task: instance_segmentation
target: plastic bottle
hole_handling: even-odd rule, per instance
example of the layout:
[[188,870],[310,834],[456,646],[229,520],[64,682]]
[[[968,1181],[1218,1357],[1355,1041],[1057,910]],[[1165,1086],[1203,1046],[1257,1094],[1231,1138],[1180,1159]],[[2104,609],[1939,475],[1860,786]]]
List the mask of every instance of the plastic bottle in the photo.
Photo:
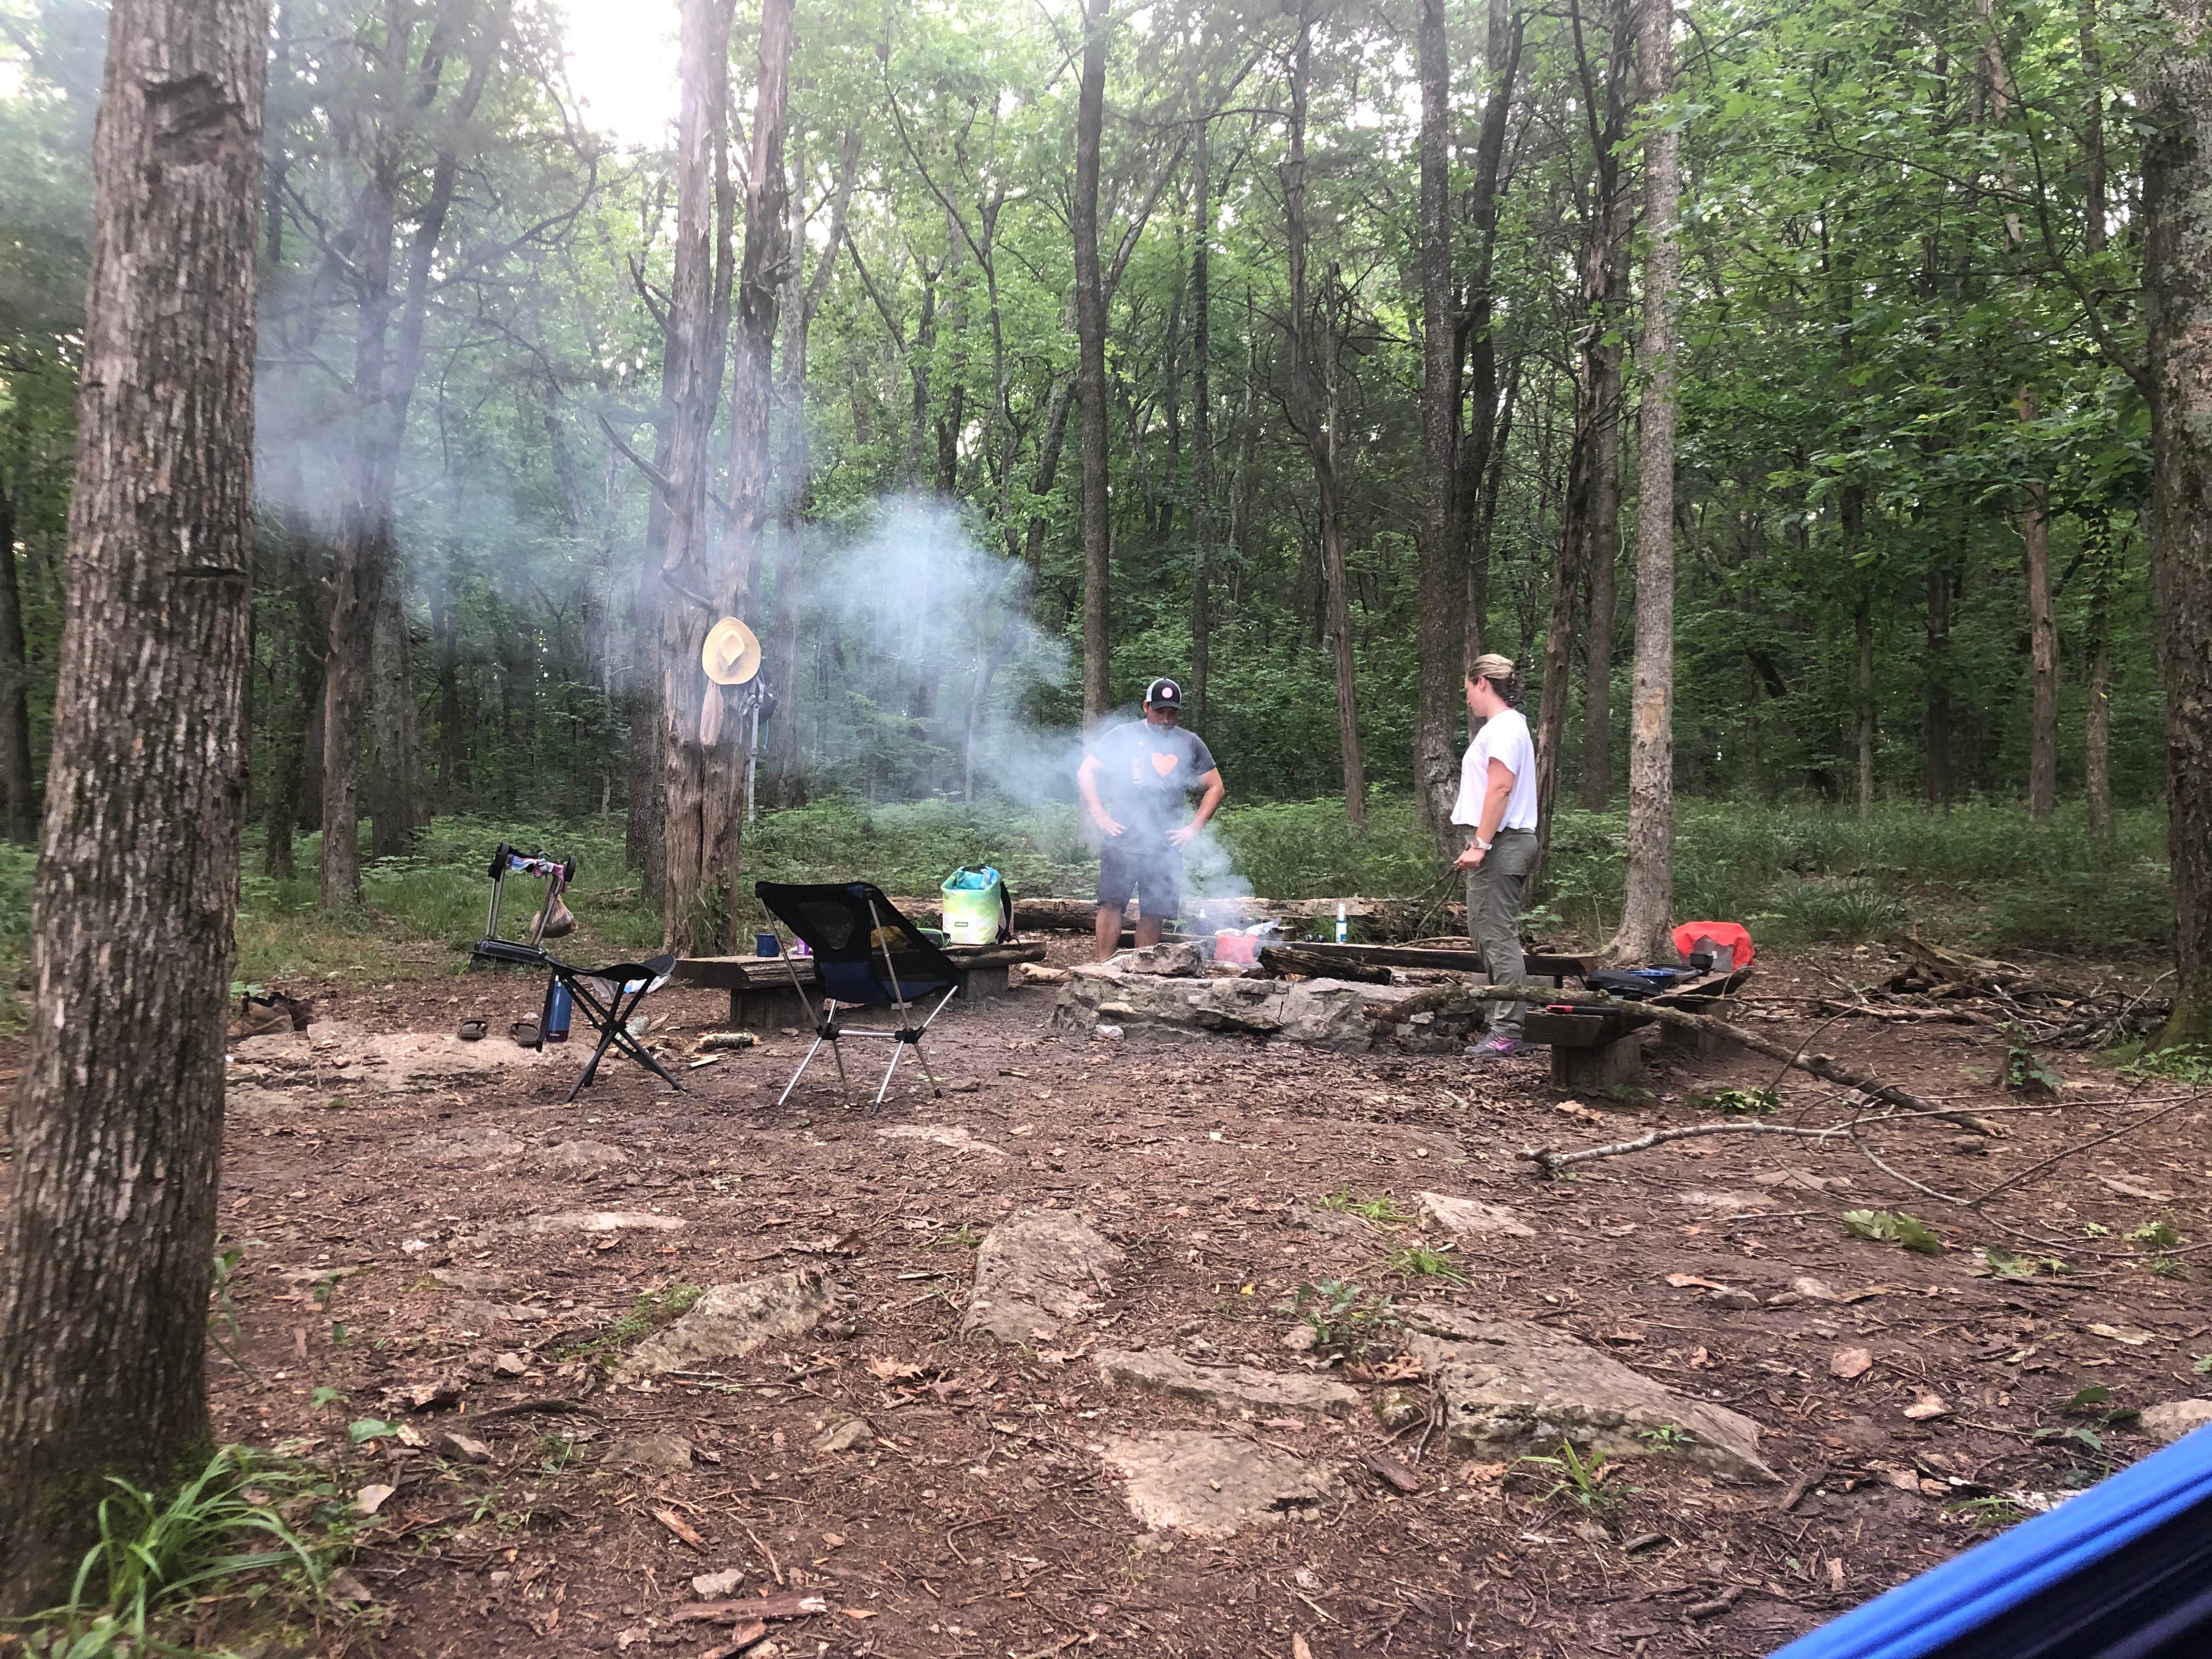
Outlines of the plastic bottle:
[[1347,942],[1348,935],[1346,906],[1340,900],[1336,906],[1335,927],[1335,942],[1340,945]]
[[565,984],[556,979],[552,987],[548,1015],[542,1041],[548,1042],[564,1042],[568,1039],[572,1010],[572,996]]

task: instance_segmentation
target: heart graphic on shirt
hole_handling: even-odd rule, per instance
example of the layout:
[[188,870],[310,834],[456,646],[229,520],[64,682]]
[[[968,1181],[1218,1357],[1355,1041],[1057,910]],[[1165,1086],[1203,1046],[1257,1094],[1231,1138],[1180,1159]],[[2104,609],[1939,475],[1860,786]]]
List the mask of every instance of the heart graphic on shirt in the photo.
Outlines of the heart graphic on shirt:
[[1164,778],[1173,771],[1178,763],[1179,757],[1176,755],[1155,752],[1150,757],[1152,766],[1158,775]]

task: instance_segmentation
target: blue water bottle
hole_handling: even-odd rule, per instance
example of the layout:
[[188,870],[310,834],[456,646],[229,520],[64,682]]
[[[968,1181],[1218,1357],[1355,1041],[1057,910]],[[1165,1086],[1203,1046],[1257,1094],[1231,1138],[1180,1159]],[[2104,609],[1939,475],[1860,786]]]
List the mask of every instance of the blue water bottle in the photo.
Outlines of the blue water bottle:
[[568,1038],[572,1010],[572,996],[565,984],[556,979],[552,984],[547,1018],[543,1040],[547,1042],[565,1042]]

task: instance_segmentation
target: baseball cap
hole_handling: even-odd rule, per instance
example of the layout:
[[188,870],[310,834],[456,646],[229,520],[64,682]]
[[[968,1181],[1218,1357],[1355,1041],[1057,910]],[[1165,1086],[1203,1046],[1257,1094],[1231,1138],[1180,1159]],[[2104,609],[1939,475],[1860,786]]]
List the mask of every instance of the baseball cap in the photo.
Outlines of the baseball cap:
[[1179,684],[1171,678],[1160,678],[1153,680],[1147,688],[1144,701],[1148,704],[1160,707],[1180,708],[1182,695]]

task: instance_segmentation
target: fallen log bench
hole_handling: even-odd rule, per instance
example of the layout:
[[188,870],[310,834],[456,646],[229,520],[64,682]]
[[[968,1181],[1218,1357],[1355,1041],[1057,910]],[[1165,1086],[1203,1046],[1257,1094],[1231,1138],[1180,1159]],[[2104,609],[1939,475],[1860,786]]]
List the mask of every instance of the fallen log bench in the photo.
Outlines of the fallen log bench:
[[[1425,945],[1418,943],[1397,945],[1339,944],[1333,941],[1282,941],[1262,948],[1262,960],[1279,956],[1283,971],[1316,975],[1329,972],[1344,978],[1366,978],[1363,974],[1342,972],[1343,969],[1413,969],[1484,974],[1487,967],[1482,952],[1468,944]],[[1549,979],[1556,988],[1564,988],[1567,978],[1582,979],[1602,963],[1599,955],[1525,951],[1523,972],[1531,980]]]
[[[1657,1022],[1657,1016],[1616,1011],[1574,1011],[1538,1007],[1528,1014],[1524,1035],[1528,1041],[1550,1045],[1553,1083],[1561,1088],[1603,1089],[1632,1084],[1641,1075],[1644,1056],[1643,1030]],[[1751,971],[1748,968],[1692,978],[1649,1000],[1654,1005],[1702,1014],[1742,983]],[[1730,1045],[1710,1031],[1663,1025],[1662,1041],[1671,1048],[1691,1054],[1712,1054]]]
[[[764,957],[748,956],[679,959],[673,976],[678,983],[729,992],[729,1025],[744,1030],[811,1023],[803,1000],[793,986],[793,977],[811,993],[820,982],[811,957]],[[1008,993],[1008,969],[1016,963],[1043,961],[1048,949],[1042,940],[991,945],[948,945],[941,947],[960,969],[960,997],[964,1000],[990,1000]]]
[[1643,1062],[1642,1030],[1654,1022],[1651,1017],[1608,1011],[1584,1012],[1536,1009],[1526,1016],[1525,1040],[1550,1046],[1552,1082],[1561,1088],[1601,1089],[1632,1084],[1641,1075]]

